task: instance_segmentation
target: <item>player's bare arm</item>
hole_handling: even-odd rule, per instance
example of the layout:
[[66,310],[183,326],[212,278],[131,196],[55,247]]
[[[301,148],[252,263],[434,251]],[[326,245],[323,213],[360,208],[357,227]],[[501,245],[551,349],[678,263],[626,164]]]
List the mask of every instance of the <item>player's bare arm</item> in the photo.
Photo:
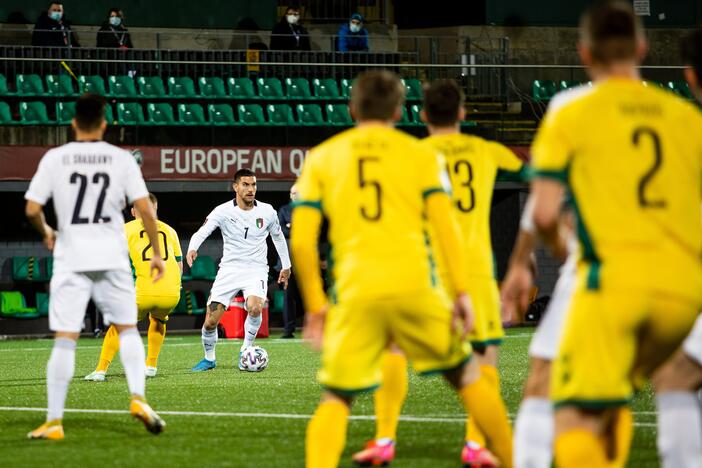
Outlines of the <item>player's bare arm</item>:
[[26,204],[25,213],[31,224],[39,233],[42,237],[43,242],[49,251],[53,251],[56,238],[56,233],[46,222],[45,216],[43,210],[43,206],[35,201],[28,200]]
[[[141,218],[148,237],[151,243],[153,254],[150,264],[154,283],[162,278],[165,270],[165,266],[160,249],[160,244],[158,241],[158,230],[156,222],[156,217],[153,205],[147,196],[134,201],[134,206]],[[157,272],[153,275],[154,270]]]
[[527,310],[529,299],[529,294],[534,280],[530,263],[531,259],[536,243],[536,238],[533,233],[520,228],[514,249],[510,258],[508,270],[501,288],[501,298],[503,309],[503,320],[510,322],[518,313]]
[[566,243],[561,234],[559,223],[559,219],[561,204],[564,194],[564,188],[561,182],[550,179],[536,179],[532,184],[532,194],[534,201],[534,224],[541,240],[551,251],[557,258],[564,260],[567,255],[567,250]]

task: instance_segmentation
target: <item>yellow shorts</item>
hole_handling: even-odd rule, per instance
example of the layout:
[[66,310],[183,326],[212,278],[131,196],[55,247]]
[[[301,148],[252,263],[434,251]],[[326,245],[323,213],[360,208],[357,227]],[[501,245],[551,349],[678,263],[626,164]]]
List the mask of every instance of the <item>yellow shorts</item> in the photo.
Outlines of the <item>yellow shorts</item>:
[[170,313],[176,306],[180,300],[180,296],[166,296],[144,295],[137,295],[136,299],[138,311],[138,322],[146,318],[147,314],[162,322],[166,322]]
[[319,382],[329,390],[342,394],[351,394],[376,388],[381,382],[381,357],[391,341],[399,346],[409,359],[417,372],[425,374],[447,371],[464,365],[470,358],[470,345],[451,331],[451,314],[449,305],[444,295],[438,290],[429,290],[422,293],[406,297],[369,301],[365,300],[351,301],[334,305],[329,311],[325,328],[321,370],[318,375]]
[[667,359],[680,345],[692,327],[699,311],[699,305],[688,299],[651,291],[610,289],[588,290],[580,280],[567,314],[560,345],[551,376],[551,398],[557,406],[576,406],[584,408],[597,409],[620,406],[628,403],[634,390],[644,384],[653,371]]
[[475,321],[474,328],[469,338],[473,348],[477,349],[484,348],[489,345],[497,345],[501,343],[504,337],[504,331],[501,318],[501,309],[498,286],[496,281],[491,278],[471,278],[468,291],[474,307],[475,313]]

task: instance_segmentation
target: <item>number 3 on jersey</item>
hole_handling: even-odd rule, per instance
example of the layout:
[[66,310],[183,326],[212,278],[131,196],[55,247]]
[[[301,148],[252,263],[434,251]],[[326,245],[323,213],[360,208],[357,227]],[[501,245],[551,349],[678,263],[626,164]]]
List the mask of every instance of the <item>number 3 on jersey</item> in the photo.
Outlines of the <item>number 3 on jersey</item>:
[[[475,193],[472,186],[473,176],[473,169],[469,161],[465,160],[457,160],[450,170],[456,178],[460,178],[460,186],[465,188],[465,198],[456,196],[456,205],[461,212],[471,212],[475,207]],[[454,187],[454,190],[458,191],[458,187]],[[461,172],[464,175],[461,177]]]

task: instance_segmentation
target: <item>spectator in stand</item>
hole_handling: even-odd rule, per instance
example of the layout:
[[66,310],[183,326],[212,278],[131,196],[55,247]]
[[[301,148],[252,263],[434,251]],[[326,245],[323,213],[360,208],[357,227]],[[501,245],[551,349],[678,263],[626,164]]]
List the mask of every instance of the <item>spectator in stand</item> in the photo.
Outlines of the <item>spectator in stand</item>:
[[130,34],[124,24],[124,16],[122,11],[118,8],[110,8],[106,18],[97,34],[97,47],[102,48],[112,48],[129,49],[133,48]]
[[[293,272],[288,281],[288,285],[284,292],[285,296],[283,310],[284,333],[280,338],[294,338],[294,333],[296,326],[297,311],[304,311],[302,300],[296,281],[295,275]],[[290,190],[290,203],[281,207],[278,211],[279,222],[286,240],[289,246],[293,203],[297,200],[297,189],[294,184]],[[279,259],[276,268],[278,271],[282,266]]]
[[65,15],[64,11],[63,4],[59,2],[51,2],[46,12],[42,12],[35,25],[32,35],[32,46],[60,47],[80,47],[77,36],[71,29],[71,25]]
[[299,7],[289,6],[284,16],[273,28],[270,43],[270,50],[282,50],[305,51],[311,50],[309,35],[307,29],[299,24],[300,14]]
[[349,22],[342,24],[338,32],[337,43],[337,50],[340,52],[369,52],[368,33],[364,26],[363,16],[358,13],[354,13],[350,18]]

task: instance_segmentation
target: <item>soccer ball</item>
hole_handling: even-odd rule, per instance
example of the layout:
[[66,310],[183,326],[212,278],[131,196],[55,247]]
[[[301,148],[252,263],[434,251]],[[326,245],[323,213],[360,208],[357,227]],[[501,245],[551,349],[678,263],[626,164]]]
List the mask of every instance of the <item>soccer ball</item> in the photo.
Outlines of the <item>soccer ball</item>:
[[241,352],[239,360],[239,369],[250,372],[261,372],[268,366],[269,358],[266,350],[258,346],[250,346]]

